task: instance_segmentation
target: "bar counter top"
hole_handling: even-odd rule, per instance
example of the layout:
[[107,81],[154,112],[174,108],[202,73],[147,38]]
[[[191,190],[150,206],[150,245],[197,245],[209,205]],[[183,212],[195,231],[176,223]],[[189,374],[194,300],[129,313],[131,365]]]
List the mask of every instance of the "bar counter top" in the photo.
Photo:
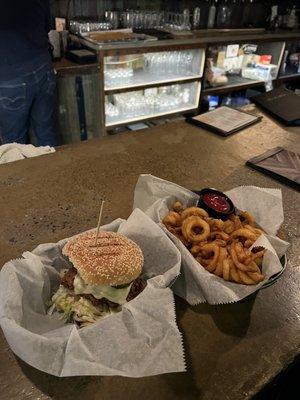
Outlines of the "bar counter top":
[[217,400],[221,399],[240,400],[250,399],[281,371],[293,363],[299,352],[299,322],[300,306],[299,299],[300,269],[299,226],[300,204],[298,192],[244,165],[246,160],[276,146],[282,146],[300,152],[299,129],[287,131],[264,115],[262,122],[227,138],[223,138],[183,122],[159,126],[146,130],[91,140],[87,142],[61,147],[53,154],[0,166],[1,210],[0,265],[45,242],[54,242],[95,226],[99,210],[99,200],[103,197],[107,200],[103,224],[119,217],[128,218],[132,208],[133,192],[139,174],[150,173],[191,189],[211,186],[224,190],[240,185],[251,185],[282,189],[285,218],[283,229],[291,246],[288,252],[288,264],[286,270],[277,283],[238,303],[218,306],[203,304],[193,307],[176,297],[177,321],[183,336],[187,368],[187,373],[169,374],[139,379],[116,377],[89,377],[57,378],[32,368],[14,356],[1,332],[0,337],[0,400],[7,400],[61,400],[122,400],[126,398],[132,400],[174,400],[178,399]]

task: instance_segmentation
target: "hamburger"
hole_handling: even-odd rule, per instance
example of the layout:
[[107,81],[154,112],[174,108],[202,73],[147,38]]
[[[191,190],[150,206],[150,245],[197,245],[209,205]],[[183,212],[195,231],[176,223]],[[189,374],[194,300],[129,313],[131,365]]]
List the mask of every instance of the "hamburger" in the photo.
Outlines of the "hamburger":
[[60,285],[57,291],[52,297],[49,313],[58,312],[61,318],[67,322],[75,322],[81,326],[92,323],[110,314],[121,310],[122,305],[136,297],[145,288],[146,284],[140,277],[142,271],[144,260],[140,247],[134,242],[123,235],[112,232],[100,231],[95,246],[96,231],[88,231],[77,236],[71,240],[63,247],[62,252],[72,264],[71,268],[62,271]]

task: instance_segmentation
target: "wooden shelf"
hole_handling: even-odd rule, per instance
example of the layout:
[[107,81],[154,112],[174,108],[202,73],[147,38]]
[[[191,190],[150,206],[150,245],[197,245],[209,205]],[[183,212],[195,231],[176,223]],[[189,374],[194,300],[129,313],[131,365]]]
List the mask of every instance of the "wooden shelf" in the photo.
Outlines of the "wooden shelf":
[[[203,89],[202,94],[205,95],[215,95],[228,93],[230,92],[244,90],[250,88],[263,86],[266,83],[263,81],[256,81],[244,78],[240,78],[244,80],[244,82],[236,83],[232,83],[224,86],[214,87],[207,87]],[[277,79],[273,80],[274,83],[278,82],[282,82],[295,80],[300,79],[300,73],[296,74],[292,74],[279,76]]]
[[278,79],[280,81],[284,81],[295,80],[300,79],[300,73],[296,73],[294,74],[288,74],[279,76]]
[[265,82],[260,80],[253,80],[245,78],[239,77],[229,77],[229,82],[227,85],[216,87],[207,87],[203,89],[202,94],[205,95],[222,94],[234,91],[244,90],[253,87],[257,87],[262,86],[266,83]]
[[196,108],[198,107],[194,104],[190,104],[185,107],[182,106],[172,110],[166,110],[152,114],[143,115],[136,117],[121,119],[111,122],[107,122],[106,125],[108,127],[113,127],[116,125],[120,126],[123,125],[129,124],[144,120],[151,119],[158,117],[166,116],[172,114],[187,112]]
[[184,84],[201,81],[201,79],[198,75],[194,77],[186,78],[187,79],[167,80],[159,82],[153,82],[134,86],[134,85],[126,87],[110,89],[105,88],[105,94],[111,94],[116,93],[129,92],[139,90],[143,90],[149,88],[156,88],[168,85],[177,84]]
[[105,92],[108,93],[126,91],[130,89],[138,90],[140,88],[152,87],[156,87],[174,83],[186,83],[196,81],[201,79],[202,75],[193,75],[193,74],[185,76],[180,76],[172,74],[160,78],[156,75],[151,75],[144,71],[140,71],[135,73],[132,79],[134,82],[127,83],[113,86],[105,85]]
[[112,129],[120,127],[125,125],[129,125],[133,123],[141,122],[145,121],[158,119],[162,117],[166,117],[170,116],[179,115],[186,113],[192,113],[198,110],[198,106],[193,105],[189,105],[191,106],[184,108],[180,108],[168,111],[165,111],[161,113],[146,115],[130,119],[117,121],[112,123],[107,123],[106,126],[107,129]]

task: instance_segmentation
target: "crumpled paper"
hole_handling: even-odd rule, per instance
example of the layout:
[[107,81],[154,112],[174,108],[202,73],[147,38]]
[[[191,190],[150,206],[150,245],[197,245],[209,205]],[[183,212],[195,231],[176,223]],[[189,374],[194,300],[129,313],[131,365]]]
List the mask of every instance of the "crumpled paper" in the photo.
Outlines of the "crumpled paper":
[[283,220],[282,196],[280,190],[260,188],[252,186],[241,186],[226,192],[238,209],[248,211],[253,214],[256,221],[268,234],[261,235],[253,245],[266,247],[267,251],[263,259],[262,270],[266,277],[265,280],[256,285],[244,285],[226,281],[219,277],[206,271],[194,258],[180,240],[169,232],[162,223],[162,219],[168,212],[176,200],[181,201],[185,207],[197,205],[199,196],[192,192],[175,184],[150,175],[141,175],[136,185],[134,199],[134,208],[138,207],[157,223],[172,240],[180,251],[182,259],[181,274],[172,287],[172,289],[176,294],[185,299],[192,305],[204,302],[215,304],[229,303],[238,301],[257,291],[269,278],[283,269],[280,259],[288,249],[289,244],[275,236]]
[[142,276],[148,279],[146,288],[138,297],[123,306],[121,312],[107,317],[96,323],[80,329],[75,324],[66,324],[54,317],[47,315],[47,303],[59,285],[59,270],[71,266],[60,251],[68,239],[55,243],[39,245],[34,251],[23,253],[23,259],[13,260],[7,263],[0,272],[0,323],[6,338],[12,350],[27,363],[47,373],[58,376],[99,375],[116,375],[132,377],[141,377],[173,372],[185,371],[185,365],[181,335],[176,324],[173,292],[169,287],[180,272],[180,254],[174,245],[158,226],[139,210],[135,210],[127,221],[119,219],[101,229],[120,232],[135,241],[142,249],[145,261]]
[[55,148],[48,146],[44,146],[36,147],[30,144],[9,143],[0,146],[0,164],[3,164],[27,158],[35,157],[55,152]]

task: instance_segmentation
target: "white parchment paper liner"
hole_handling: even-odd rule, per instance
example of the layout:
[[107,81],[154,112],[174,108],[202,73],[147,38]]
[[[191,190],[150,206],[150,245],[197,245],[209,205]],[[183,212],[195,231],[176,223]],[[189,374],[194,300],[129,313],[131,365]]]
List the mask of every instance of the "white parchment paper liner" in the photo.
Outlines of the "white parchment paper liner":
[[24,259],[12,260],[5,265],[0,273],[0,323],[6,338],[11,348],[19,357],[32,366],[53,375],[60,376],[93,375],[118,375],[132,377],[140,377],[172,372],[185,371],[185,365],[181,335],[176,324],[173,292],[168,288],[180,272],[180,254],[172,242],[155,223],[139,210],[135,210],[127,221],[117,220],[102,229],[120,232],[133,240],[142,248],[145,260],[142,276],[148,279],[146,288],[138,297],[123,306],[122,311],[87,327],[79,329],[74,324],[65,324],[52,316],[46,315],[46,303],[59,283],[59,270],[70,265],[60,252],[67,239],[53,244],[42,244],[31,253],[23,253]]
[[180,251],[182,258],[181,274],[171,289],[176,293],[193,305],[207,301],[211,304],[219,304],[239,301],[257,290],[272,276],[283,269],[279,259],[286,251],[289,246],[287,242],[275,237],[276,233],[283,221],[283,212],[281,191],[276,189],[268,189],[251,186],[244,186],[235,188],[225,193],[232,199],[238,209],[246,210],[252,213],[256,221],[268,234],[260,236],[253,246],[264,246],[267,250],[263,260],[262,270],[266,277],[264,281],[256,285],[244,285],[226,281],[206,271],[194,258],[180,240],[170,233],[161,222],[162,218],[166,215],[176,199],[180,200],[185,206],[196,205],[199,197],[194,193],[175,184],[150,175],[140,175],[135,189],[134,206],[143,210],[152,219],[159,224],[164,231],[173,241]]

